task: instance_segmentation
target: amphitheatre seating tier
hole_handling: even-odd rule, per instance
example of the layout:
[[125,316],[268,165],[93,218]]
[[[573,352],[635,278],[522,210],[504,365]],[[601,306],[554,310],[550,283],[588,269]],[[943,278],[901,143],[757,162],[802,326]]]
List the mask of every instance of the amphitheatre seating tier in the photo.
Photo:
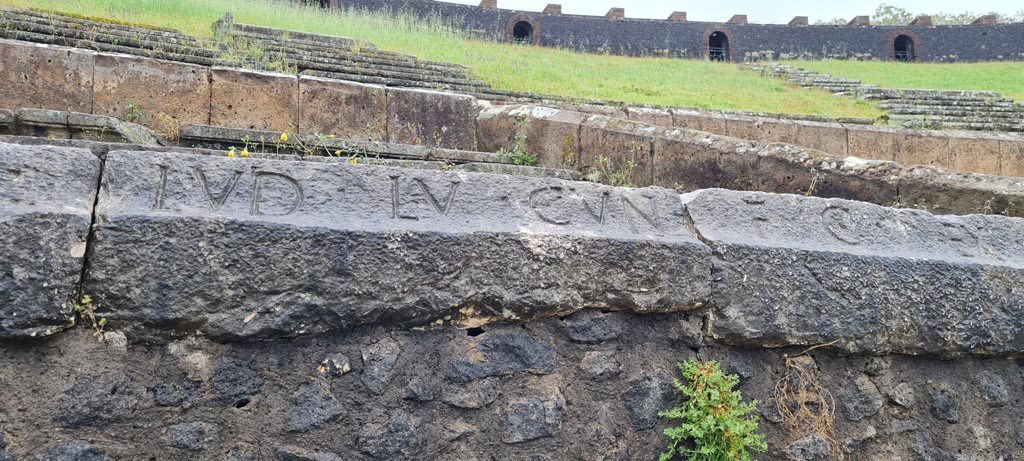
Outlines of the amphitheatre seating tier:
[[891,124],[908,128],[975,130],[982,131],[1024,132],[1024,108],[996,92],[916,89],[892,89],[863,84],[859,81],[838,78],[785,65],[771,64],[763,66],[750,66],[752,70],[760,71],[763,75],[780,77],[806,88],[818,88],[840,95],[878,102],[878,108],[890,112],[889,120]]

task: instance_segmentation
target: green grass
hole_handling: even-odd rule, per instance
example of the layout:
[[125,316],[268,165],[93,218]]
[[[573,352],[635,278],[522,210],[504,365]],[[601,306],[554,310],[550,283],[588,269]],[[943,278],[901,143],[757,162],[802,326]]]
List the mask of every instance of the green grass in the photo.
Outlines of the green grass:
[[[838,116],[875,117],[880,113],[869,103],[834,97],[824,92],[803,90],[776,79],[768,79],[740,69],[738,65],[691,60],[623,57],[581,54],[555,49],[509,45],[467,38],[463,33],[454,31],[438,18],[388,17],[376,14],[329,11],[272,0],[51,0],[46,3],[47,9],[174,28],[193,35],[210,36],[212,22],[231,11],[237,21],[295,30],[365,39],[384,49],[412,54],[424,59],[456,63],[469,67],[476,76],[499,88],[580,98],[689,107]],[[19,7],[38,7],[40,3],[34,0],[0,0],[0,4]]]
[[931,63],[913,64],[901,63],[838,61],[800,61],[786,63],[799,67],[836,76],[857,79],[865,83],[894,88],[914,88],[987,91],[996,91],[1019,102],[1024,101],[1024,63],[1015,62],[947,64]]

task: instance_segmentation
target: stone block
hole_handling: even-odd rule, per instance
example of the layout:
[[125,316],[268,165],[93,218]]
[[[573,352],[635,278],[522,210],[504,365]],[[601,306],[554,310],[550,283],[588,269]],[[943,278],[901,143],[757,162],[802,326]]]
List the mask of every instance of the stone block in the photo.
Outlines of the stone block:
[[[343,162],[306,162],[147,152],[113,152],[108,154],[84,289],[100,302],[111,325],[135,340],[162,342],[197,332],[218,341],[289,337],[346,329],[365,324],[424,325],[443,319],[477,325],[496,320],[522,320],[571,312],[587,307],[654,312],[686,310],[702,304],[709,295],[709,252],[688,229],[675,193],[661,188],[622,189],[586,183],[546,179],[354,165]],[[624,268],[621,261],[644,261],[633,268]]]
[[0,144],[0,339],[23,339],[51,335],[73,325],[71,305],[83,268],[92,210],[100,173],[100,160],[87,150],[46,146],[27,146]]
[[957,133],[949,135],[950,164],[946,167],[957,171],[996,175],[1001,175],[999,138],[993,135],[969,133]]
[[900,136],[899,132],[893,129],[870,127],[857,127],[849,126],[847,130],[849,155],[864,159],[895,161],[897,153],[897,141]]
[[641,187],[653,184],[653,135],[658,131],[657,127],[624,120],[594,115],[582,123],[580,130],[580,163],[581,171],[590,175],[599,175],[602,182],[612,181],[612,176],[621,176],[623,181],[634,187]]
[[776,119],[762,119],[758,121],[759,136],[754,140],[764,142],[778,142],[803,146],[807,139],[800,136],[800,132],[801,126],[792,121]]
[[209,68],[195,65],[125,55],[97,54],[94,81],[94,114],[111,116],[143,125],[172,136],[179,126],[186,124],[208,124],[210,120],[210,85]]
[[485,151],[513,150],[521,148],[528,154],[538,156],[538,166],[548,168],[561,168],[575,170],[580,169],[580,126],[589,116],[578,112],[544,107],[520,106],[491,107],[482,111],[478,119],[478,137],[479,149]]
[[735,138],[752,141],[757,141],[761,135],[757,118],[732,115],[723,115],[726,126],[726,135]]
[[1024,292],[1024,220],[992,216],[937,216],[917,210],[897,209],[844,200],[706,189],[682,196],[695,230],[715,251],[717,261],[711,334],[727,344],[757,347],[805,346],[835,342],[834,348],[851,353],[933,354],[945,356],[1007,354],[1019,348],[1024,329],[1020,300]]
[[941,214],[993,214],[1017,217],[1024,217],[1024,179],[1016,178],[965,173],[929,167],[915,167],[904,170],[898,179],[899,201],[903,206],[930,211]]
[[211,71],[211,113],[210,124],[214,126],[282,132],[293,132],[298,126],[298,76],[215,67]]
[[342,137],[370,141],[387,141],[387,106],[385,90],[382,86],[364,84],[316,77],[302,76],[299,81],[300,89],[300,118],[299,127],[301,132]]
[[635,108],[629,107],[625,109],[627,119],[641,123],[663,127],[673,127],[672,115],[668,110],[648,108]]
[[1018,136],[1007,136],[999,142],[999,152],[1001,167],[1001,175],[1005,176],[1020,177],[1024,177],[1024,137]]
[[91,113],[93,103],[93,74],[95,62],[95,53],[76,49],[4,40],[0,40],[0,79],[3,83],[0,87],[0,107],[12,110],[30,108]]
[[916,166],[930,166],[942,168],[946,168],[950,165],[949,156],[949,139],[945,133],[936,131],[903,130],[897,140],[897,162],[907,167]]
[[757,164],[759,147],[751,143],[690,130],[670,130],[654,138],[654,184],[680,191],[692,191],[697,189],[718,187],[748,190],[752,188]]
[[476,121],[480,108],[476,99],[470,96],[451,93],[422,90],[386,88],[387,104],[388,135],[391,142],[406,144],[414,144],[457,149],[471,150],[476,148]]
[[835,123],[826,123],[798,121],[794,122],[797,126],[797,138],[799,141],[797,144],[803,147],[820,150],[835,155],[844,156],[848,155],[848,149],[847,130],[843,125]]
[[721,135],[728,135],[726,124],[726,120],[719,114],[711,112],[705,112],[681,109],[670,109],[673,117],[673,127],[701,131]]

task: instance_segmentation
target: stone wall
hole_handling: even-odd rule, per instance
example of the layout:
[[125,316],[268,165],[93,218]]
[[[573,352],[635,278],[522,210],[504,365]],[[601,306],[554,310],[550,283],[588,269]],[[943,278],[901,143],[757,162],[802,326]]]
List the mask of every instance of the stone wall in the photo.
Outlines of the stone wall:
[[[1024,220],[997,216],[941,216],[844,200],[708,189],[682,195],[662,188],[623,189],[582,182],[462,172],[176,153],[112,151],[101,156],[73,147],[0,145],[0,275],[0,457],[7,459],[540,459],[653,459],[664,443],[657,412],[679,401],[671,386],[676,361],[713,358],[741,377],[744,395],[762,400],[759,413],[771,447],[764,460],[863,459],[1017,459],[1024,441],[1018,426],[1024,377],[1016,363],[1024,331]],[[778,381],[818,386],[818,396],[836,398],[834,431],[791,424],[779,407],[799,404],[776,392]],[[106,334],[95,336],[87,325],[72,326],[71,300],[84,293],[92,297]]]
[[540,45],[614,54],[701,57],[707,54],[707,35],[718,30],[728,35],[730,59],[736,61],[770,59],[783,57],[811,59],[893,59],[893,42],[900,34],[917,38],[916,50],[921,60],[931,62],[960,62],[1024,60],[1024,24],[1005,24],[966,26],[802,26],[673,21],[536,13],[418,0],[340,0],[339,5],[344,8],[409,12],[418,16],[433,15],[453,21],[466,29],[498,41],[510,41],[510,25],[522,20],[532,23]]
[[197,124],[285,132],[306,132],[372,141],[385,141],[463,149],[475,149],[475,118],[479,110],[476,99],[468,96],[425,90],[386,87],[303,75],[280,74],[221,67],[211,67],[132,56],[5,40],[0,40],[0,81],[0,109],[36,108],[97,114],[129,119],[173,138],[180,125]]

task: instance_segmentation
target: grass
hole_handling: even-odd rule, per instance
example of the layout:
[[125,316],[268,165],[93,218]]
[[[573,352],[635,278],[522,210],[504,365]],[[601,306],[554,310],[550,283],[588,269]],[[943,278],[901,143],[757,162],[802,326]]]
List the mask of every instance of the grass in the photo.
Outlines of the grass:
[[[413,54],[422,59],[462,64],[470,68],[475,76],[492,84],[495,88],[557,95],[566,97],[689,107],[849,117],[876,117],[881,113],[869,103],[831,96],[827,92],[804,90],[772,78],[765,78],[732,64],[664,58],[639,58],[583,54],[557,49],[502,44],[469,38],[465,33],[453,30],[445,20],[401,15],[397,18],[374,13],[348,12],[300,6],[278,0],[48,0],[46,9],[173,28],[192,35],[210,36],[212,22],[229,12],[233,12],[236,21],[294,30],[364,39],[383,49]],[[972,85],[972,81],[986,80],[984,76],[973,76],[965,69],[948,77],[952,84]],[[40,7],[36,0],[0,0],[1,5],[20,7]],[[888,64],[866,63],[848,64],[876,64],[870,74],[885,75]],[[1006,86],[1011,88],[1014,84],[1006,76]],[[818,63],[800,63],[804,68]],[[994,72],[1003,68],[993,65]]]
[[1024,62],[1006,62],[957,64],[924,63],[918,64],[875,62],[833,61],[800,61],[787,63],[795,66],[836,76],[857,79],[865,83],[894,88],[915,88],[987,91],[995,91],[1019,102],[1024,102]]

